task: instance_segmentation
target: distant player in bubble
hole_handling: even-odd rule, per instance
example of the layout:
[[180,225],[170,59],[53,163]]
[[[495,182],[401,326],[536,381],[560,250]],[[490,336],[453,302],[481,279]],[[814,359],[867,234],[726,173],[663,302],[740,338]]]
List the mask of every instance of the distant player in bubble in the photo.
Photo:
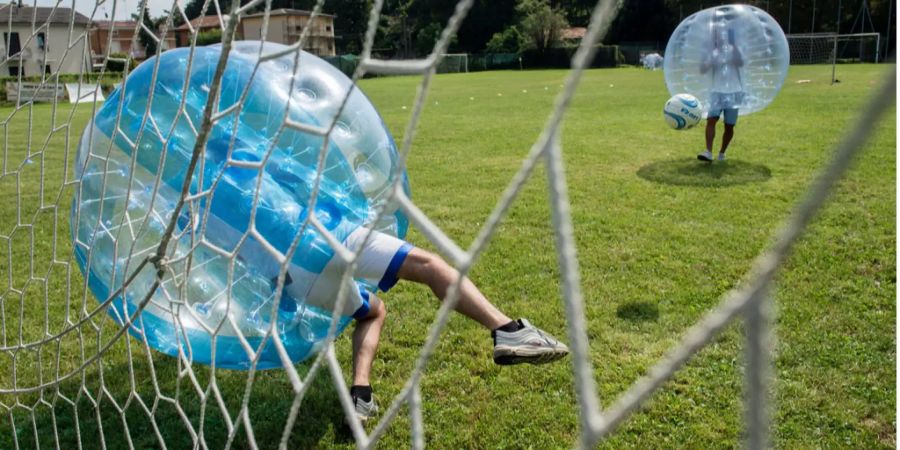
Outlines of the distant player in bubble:
[[743,57],[735,41],[733,30],[721,24],[715,24],[713,28],[712,47],[701,63],[700,74],[709,74],[711,79],[710,104],[707,116],[706,136],[706,149],[697,156],[698,160],[710,162],[714,159],[712,152],[716,131],[716,125],[720,117],[724,115],[724,131],[718,156],[718,160],[722,161],[726,159],[725,153],[734,135],[734,129],[738,116],[738,109],[743,101],[744,91],[741,69],[744,65]]

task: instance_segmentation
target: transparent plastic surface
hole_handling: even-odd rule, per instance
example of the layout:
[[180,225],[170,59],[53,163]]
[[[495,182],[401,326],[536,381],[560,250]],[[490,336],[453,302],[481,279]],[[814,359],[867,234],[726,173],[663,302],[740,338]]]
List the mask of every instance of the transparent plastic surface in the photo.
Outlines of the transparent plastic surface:
[[[76,258],[95,297],[102,302],[113,296],[109,312],[120,324],[132,321],[131,334],[164,353],[226,368],[247,369],[255,352],[260,369],[282,366],[270,334],[277,333],[292,362],[303,360],[316,351],[328,332],[332,308],[306,302],[312,285],[335,254],[322,235],[311,224],[303,226],[310,212],[340,242],[362,226],[403,238],[409,221],[386,199],[397,176],[408,195],[406,172],[398,172],[398,155],[394,141],[371,102],[340,71],[313,55],[303,52],[294,71],[294,54],[259,62],[260,45],[264,55],[286,48],[278,44],[245,41],[234,43],[222,80],[218,111],[225,112],[210,128],[208,141],[189,182],[189,200],[180,211],[166,257],[168,263],[159,287],[151,293],[157,270],[151,263],[135,274],[139,261],[156,253],[179,200],[222,49],[218,46],[174,49],[151,59],[134,69],[122,86],[112,93],[85,130],[79,145],[76,171],[82,182],[72,206],[71,222]],[[321,133],[283,126],[288,121],[319,131],[334,126],[327,145]],[[314,208],[310,210],[320,156],[324,164]],[[287,268],[283,292],[276,303],[277,278],[283,265]],[[358,280],[346,289],[370,289],[374,280]],[[350,317],[339,318],[338,333],[348,324]],[[373,222],[380,208],[385,210],[383,220]],[[124,281],[133,275],[135,279],[119,293]],[[338,117],[337,112],[346,97],[346,106]],[[329,291],[335,299],[339,285]]]
[[740,115],[746,115],[763,109],[773,101],[783,85],[789,65],[789,51],[786,39],[782,30],[775,20],[764,11],[750,5],[726,5],[703,10],[688,17],[674,31],[667,45],[663,64],[666,83],[671,95],[686,93],[697,97],[703,106],[704,116],[712,109],[737,108]]

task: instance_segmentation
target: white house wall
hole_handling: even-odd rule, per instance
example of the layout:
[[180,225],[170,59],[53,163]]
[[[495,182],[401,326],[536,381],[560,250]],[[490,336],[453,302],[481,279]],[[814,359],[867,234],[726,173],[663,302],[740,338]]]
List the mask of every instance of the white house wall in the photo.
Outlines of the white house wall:
[[[76,26],[70,38],[69,24],[53,24],[38,30],[46,32],[46,43],[45,50],[40,50],[36,31],[33,37],[31,24],[12,24],[11,29],[8,25],[0,28],[1,33],[18,32],[21,49],[21,53],[0,64],[0,77],[9,76],[9,65],[24,67],[24,76],[31,76],[38,75],[44,71],[45,64],[50,66],[51,73],[79,73],[83,71],[90,71],[89,56],[87,52],[88,37],[86,27],[82,26]],[[0,33],[0,57],[7,55],[6,41]],[[73,45],[69,48],[70,39]]]

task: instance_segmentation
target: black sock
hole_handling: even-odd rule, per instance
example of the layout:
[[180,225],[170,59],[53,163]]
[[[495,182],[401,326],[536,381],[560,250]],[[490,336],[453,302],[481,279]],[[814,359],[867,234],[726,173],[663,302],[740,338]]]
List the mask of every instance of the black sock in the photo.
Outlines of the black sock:
[[353,385],[350,389],[350,394],[353,399],[359,398],[365,402],[368,402],[372,400],[373,388],[369,385]]
[[499,331],[510,332],[514,332],[518,331],[524,327],[519,320],[514,320],[493,330],[491,334],[492,338],[496,338],[496,333],[499,329]]
[[506,332],[514,332],[518,331],[523,328],[522,324],[517,320],[514,320],[496,329]]

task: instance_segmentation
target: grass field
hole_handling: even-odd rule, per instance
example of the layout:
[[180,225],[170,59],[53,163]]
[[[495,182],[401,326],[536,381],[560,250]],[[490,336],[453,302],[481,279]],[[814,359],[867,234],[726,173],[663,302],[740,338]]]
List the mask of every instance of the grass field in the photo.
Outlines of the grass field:
[[[601,403],[608,406],[652,365],[728,290],[739,282],[797,202],[867,98],[889,69],[887,65],[839,65],[840,84],[830,85],[830,66],[794,66],[778,99],[766,110],[740,119],[727,163],[699,164],[694,157],[703,147],[703,130],[670,131],[662,121],[661,107],[667,98],[662,73],[626,68],[588,71],[567,114],[562,137],[586,307],[590,352]],[[895,448],[896,112],[892,109],[873,135],[868,148],[803,239],[778,278],[773,437],[777,448]],[[563,71],[504,71],[436,76],[410,155],[409,172],[415,203],[465,249],[474,238],[543,126],[567,72]],[[95,306],[94,297],[84,295],[77,265],[51,264],[51,260],[70,261],[69,213],[74,145],[91,112],[83,106],[72,113],[42,105],[17,112],[4,129],[4,175],[0,180],[0,236],[0,279],[9,280],[0,299],[4,348],[59,332]],[[52,446],[96,448],[101,441],[110,448],[157,448],[156,426],[170,448],[189,448],[192,439],[182,417],[201,428],[198,397],[174,359],[144,349],[129,337],[116,342],[101,363],[39,395],[0,396],[0,448]],[[490,334],[458,315],[448,324],[422,383],[427,444],[437,448],[570,448],[577,439],[577,408],[570,360],[548,366],[498,367],[491,362]],[[740,445],[742,433],[743,329],[736,324],[700,354],[600,447],[605,448],[732,448]],[[506,314],[525,317],[562,338],[566,332],[544,171],[536,171],[470,276]],[[427,289],[403,283],[385,296],[390,313],[373,373],[375,393],[383,407],[403,388],[438,306]],[[54,380],[58,358],[61,374],[79,365],[109,339],[116,327],[102,317],[38,350],[0,351],[0,388],[26,387]],[[331,378],[322,371],[302,404],[289,448],[352,448]],[[259,372],[252,386],[249,419],[261,449],[278,443],[293,399],[283,370]],[[379,109],[398,142],[408,120],[419,77],[364,79],[362,87]],[[218,371],[215,382],[232,414],[239,409],[247,384],[247,372]],[[210,400],[202,425],[207,445],[217,448],[225,444],[225,420]],[[402,413],[379,444],[383,448],[408,448],[410,422]],[[338,341],[338,355],[349,377],[349,332]],[[209,370],[195,367],[200,386],[208,386]],[[241,430],[232,446],[246,448],[247,434]],[[409,239],[426,248],[430,244],[414,230]],[[38,191],[42,172],[47,190]]]

